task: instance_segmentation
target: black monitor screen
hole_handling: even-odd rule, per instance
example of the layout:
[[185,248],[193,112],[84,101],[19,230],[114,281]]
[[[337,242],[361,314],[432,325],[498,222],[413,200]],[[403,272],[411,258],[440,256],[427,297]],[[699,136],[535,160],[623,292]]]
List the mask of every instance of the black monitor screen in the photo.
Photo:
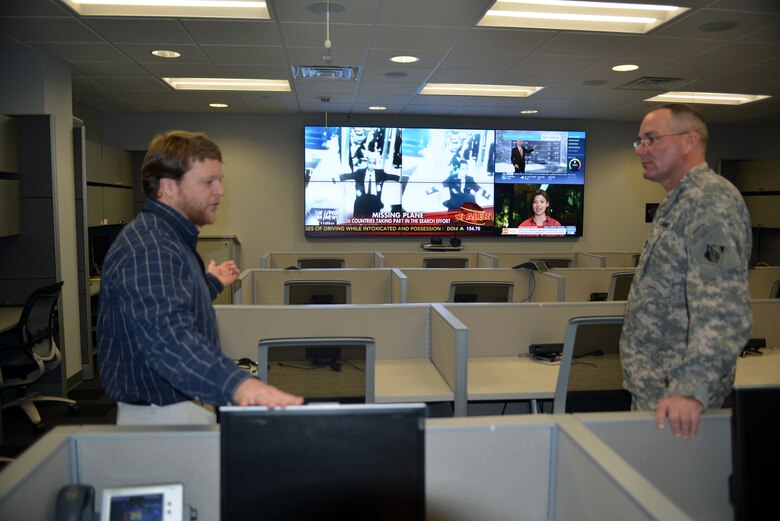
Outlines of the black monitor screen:
[[777,498],[777,481],[774,473],[780,464],[780,450],[777,443],[780,438],[780,386],[771,387],[737,388],[733,394],[731,426],[732,454],[732,474],[730,479],[731,499],[734,508],[736,521],[744,521],[756,519],[780,519],[780,502]]
[[425,520],[424,455],[424,405],[347,405],[343,406],[305,406],[271,410],[260,407],[227,407],[221,409],[221,519],[234,521],[335,519],[344,520]]
[[89,245],[89,260],[90,264],[89,269],[91,276],[100,276],[102,273],[103,263],[106,255],[111,245],[121,231],[123,224],[118,224],[114,225],[109,225],[89,227],[88,231]]

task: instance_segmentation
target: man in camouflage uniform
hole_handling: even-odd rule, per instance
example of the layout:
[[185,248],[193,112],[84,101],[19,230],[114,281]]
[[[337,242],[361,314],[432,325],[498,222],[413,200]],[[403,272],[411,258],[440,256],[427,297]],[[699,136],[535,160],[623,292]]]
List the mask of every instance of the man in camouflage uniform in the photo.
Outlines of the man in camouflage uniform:
[[751,232],[749,216],[742,197],[736,188],[709,168],[705,161],[708,128],[697,111],[685,105],[665,105],[651,110],[642,121],[635,149],[641,160],[644,178],[661,184],[667,193],[654,218],[652,228],[645,241],[630,292],[620,344],[625,388],[632,394],[634,410],[655,410],[657,427],[664,428],[667,416],[674,436],[685,438],[696,435],[702,409],[721,407],[733,385],[737,356],[749,337],[752,319],[748,288],[748,261],[751,249]]

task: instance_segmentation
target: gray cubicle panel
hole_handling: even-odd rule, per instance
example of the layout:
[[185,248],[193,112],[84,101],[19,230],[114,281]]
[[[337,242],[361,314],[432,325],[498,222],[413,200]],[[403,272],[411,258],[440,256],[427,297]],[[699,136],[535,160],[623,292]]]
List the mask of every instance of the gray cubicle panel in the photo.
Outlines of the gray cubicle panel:
[[[638,251],[609,251],[605,252],[601,251],[599,252],[587,252],[587,254],[601,257],[604,261],[603,267],[613,268],[622,267],[636,267],[636,261],[640,254]],[[583,267],[592,267],[590,266],[580,266]]]
[[780,267],[756,267],[750,269],[748,273],[749,277],[749,291],[751,299],[764,299],[769,298],[774,283],[780,279]]
[[424,259],[429,258],[450,258],[454,257],[467,259],[468,263],[468,268],[492,268],[496,267],[496,260],[493,255],[479,252],[468,252],[461,250],[454,250],[452,251],[431,251],[403,252],[385,251],[379,252],[384,259],[383,266],[389,268],[422,268]]
[[[572,415],[426,419],[426,518],[432,521],[511,520],[628,519],[676,521],[692,519],[659,490],[652,480],[642,475],[642,461],[635,467],[621,457],[627,440],[596,436]],[[99,498],[104,488],[165,483],[183,483],[184,503],[198,510],[198,518],[219,521],[220,435],[218,426],[137,428],[108,426],[56,427],[0,474],[0,515],[4,519],[54,519],[56,494],[66,484],[92,484]],[[680,479],[700,480],[699,468],[714,455],[697,450],[676,450],[675,471],[681,473]],[[598,431],[617,431],[634,422],[648,431],[656,431],[649,413],[633,413],[612,421],[617,425],[597,424]],[[654,456],[670,445],[669,441],[650,434],[643,453]],[[704,421],[699,436],[709,437],[710,424]],[[728,454],[729,448],[717,443],[715,453]],[[698,495],[694,507],[700,502],[721,499]],[[697,445],[699,438],[685,441],[686,446]]]
[[444,308],[427,304],[386,304],[380,305],[280,306],[215,306],[217,322],[223,352],[232,358],[257,358],[259,340],[267,338],[347,336],[374,338],[376,346],[375,397],[377,403],[424,402],[454,402],[455,415],[465,415],[466,401],[465,377],[466,373],[466,327]]
[[564,277],[564,301],[569,302],[584,302],[589,301],[592,293],[607,293],[610,286],[611,278],[614,273],[623,273],[634,269],[621,268],[582,268],[554,269],[550,272]]
[[576,252],[492,252],[489,254],[496,258],[496,268],[510,268],[528,261],[530,258],[554,258],[571,259],[573,267],[577,266]]
[[450,294],[450,285],[454,282],[509,282],[513,284],[513,302],[520,302],[528,296],[529,290],[529,276],[527,270],[520,270],[492,268],[477,269],[467,268],[437,269],[413,268],[402,268],[398,270],[405,275],[407,280],[407,302],[447,302]]
[[308,252],[274,252],[266,253],[260,260],[259,267],[262,269],[285,269],[289,267],[297,266],[300,259],[309,258],[336,258],[343,259],[346,268],[378,268],[383,267],[375,252],[357,251],[341,251],[333,252],[312,251]]
[[752,325],[751,338],[762,338],[766,340],[766,346],[771,347],[780,348],[780,319],[780,299],[756,299],[751,301],[751,305],[753,322]]
[[[696,437],[689,439],[679,439],[672,435],[669,429],[660,430],[651,425],[650,413],[646,413],[647,417],[637,417],[636,413],[591,413],[575,415],[584,425],[671,500],[693,518],[711,521],[733,521],[734,515],[729,499],[728,479],[731,472],[731,448],[730,411],[724,409],[707,412],[702,418],[699,432]],[[692,469],[685,463],[693,460],[699,463]]]
[[313,269],[297,270],[255,269],[251,270],[251,284],[253,297],[248,303],[245,296],[246,286],[243,281],[248,279],[242,279],[241,292],[242,303],[262,305],[284,305],[285,281],[325,281],[332,280],[347,281],[351,283],[351,302],[355,304],[376,304],[398,302],[401,297],[392,295],[392,286],[391,282],[392,270],[388,269],[360,269],[346,268],[344,269]]

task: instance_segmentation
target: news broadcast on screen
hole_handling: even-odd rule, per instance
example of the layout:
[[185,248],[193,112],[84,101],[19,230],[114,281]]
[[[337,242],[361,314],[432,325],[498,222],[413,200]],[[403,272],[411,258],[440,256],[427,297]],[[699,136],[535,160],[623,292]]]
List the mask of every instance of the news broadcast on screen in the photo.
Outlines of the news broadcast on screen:
[[[305,234],[310,237],[345,236],[431,236],[454,235],[477,236],[581,236],[585,149],[585,132],[377,127],[340,127],[306,126],[305,131]],[[550,197],[548,225],[519,226],[534,213],[534,192],[545,188]],[[518,175],[510,157],[518,138],[524,140],[525,172]],[[560,226],[548,226],[555,221]]]

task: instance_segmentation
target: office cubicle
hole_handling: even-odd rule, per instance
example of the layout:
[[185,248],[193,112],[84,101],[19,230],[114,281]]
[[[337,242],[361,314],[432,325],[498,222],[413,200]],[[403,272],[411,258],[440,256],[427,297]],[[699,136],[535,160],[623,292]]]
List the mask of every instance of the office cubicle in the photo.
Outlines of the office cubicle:
[[624,273],[632,270],[624,268],[571,268],[567,269],[554,269],[550,272],[560,275],[563,279],[563,301],[568,302],[579,302],[590,301],[595,294],[603,294],[605,298],[610,286],[612,275],[616,273]]
[[770,293],[775,282],[780,280],[780,267],[761,266],[761,267],[750,268],[748,273],[749,279],[749,291],[751,299],[763,299],[770,298]]
[[450,287],[453,282],[507,282],[513,284],[512,302],[520,302],[528,297],[530,287],[529,273],[525,270],[501,269],[486,268],[482,269],[461,268],[443,269],[409,268],[400,268],[399,270],[406,278],[406,302],[447,302],[450,297]]
[[260,259],[258,267],[262,269],[286,269],[292,267],[299,267],[300,260],[317,258],[324,259],[343,259],[345,268],[382,268],[381,260],[375,252],[345,251],[312,251],[310,252],[270,252],[263,255]]
[[478,252],[468,252],[461,250],[454,251],[427,251],[407,252],[385,251],[377,252],[383,259],[383,266],[389,268],[423,268],[425,259],[440,259],[461,258],[466,260],[468,268],[496,268],[494,255]]
[[216,316],[223,353],[235,359],[244,358],[257,359],[259,340],[272,338],[331,337],[369,337],[375,340],[375,399],[377,403],[428,402],[453,402],[455,415],[465,415],[466,328],[445,309],[439,305],[419,304],[385,305],[275,306],[215,306]]
[[[709,421],[706,414],[698,437],[683,441],[656,429],[651,413],[628,413],[616,416],[526,416],[426,419],[425,478],[427,519],[455,521],[479,519],[503,520],[596,519],[632,519],[655,520],[726,519],[731,513],[719,486],[730,460],[729,440],[722,426],[727,417]],[[0,474],[0,513],[4,519],[54,519],[56,494],[65,484],[92,484],[99,498],[104,488],[161,483],[183,483],[185,504],[197,510],[199,519],[219,520],[220,427],[157,427],[75,426],[57,427]],[[656,471],[674,466],[672,481],[684,483],[684,489],[664,491]],[[715,473],[702,476],[703,467]]]

